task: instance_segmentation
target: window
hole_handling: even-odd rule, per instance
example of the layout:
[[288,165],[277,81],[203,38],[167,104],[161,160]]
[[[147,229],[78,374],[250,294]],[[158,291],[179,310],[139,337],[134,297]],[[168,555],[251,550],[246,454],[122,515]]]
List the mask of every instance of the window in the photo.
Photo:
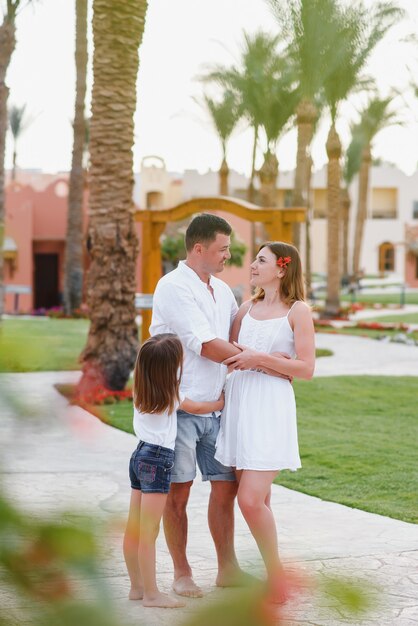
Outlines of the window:
[[373,219],[397,219],[397,188],[373,188],[371,192],[371,213]]
[[416,200],[414,200],[413,203],[413,219],[418,219],[418,201]]
[[388,271],[393,272],[395,268],[395,263],[394,246],[389,242],[383,242],[379,247],[379,272],[383,272]]
[[158,209],[162,208],[163,202],[163,194],[160,192],[154,191],[152,191],[147,193],[146,198],[146,208],[149,209]]

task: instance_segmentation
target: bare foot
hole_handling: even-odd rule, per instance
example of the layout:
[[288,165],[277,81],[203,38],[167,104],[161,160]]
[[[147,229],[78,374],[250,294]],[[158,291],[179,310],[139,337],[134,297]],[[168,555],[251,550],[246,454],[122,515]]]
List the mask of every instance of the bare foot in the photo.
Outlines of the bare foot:
[[172,588],[176,594],[180,596],[186,597],[199,598],[204,596],[203,591],[196,584],[193,580],[191,576],[182,576],[174,581]]
[[237,567],[232,569],[226,569],[218,573],[216,580],[216,586],[221,587],[244,587],[260,582],[256,578],[240,569],[241,568]]
[[141,588],[135,589],[131,588],[128,596],[129,600],[134,600],[132,601],[138,600],[142,600],[143,598],[143,588]]
[[186,606],[186,604],[171,597],[167,594],[159,592],[150,596],[144,598],[142,603],[144,607],[173,608],[180,608]]

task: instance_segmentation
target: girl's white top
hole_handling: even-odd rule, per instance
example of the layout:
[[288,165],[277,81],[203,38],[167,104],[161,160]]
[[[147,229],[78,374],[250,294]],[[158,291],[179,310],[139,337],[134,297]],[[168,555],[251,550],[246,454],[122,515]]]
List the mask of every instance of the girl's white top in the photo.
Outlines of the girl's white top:
[[[293,387],[289,381],[252,370],[241,371],[235,370],[228,378],[225,397],[225,407],[222,413],[220,430],[217,440],[217,449],[215,458],[223,464],[233,466],[239,469],[262,470],[279,470],[286,469],[295,470],[301,467],[298,446],[295,399]],[[262,352],[284,352],[295,358],[295,349],[293,332],[287,315],[279,318],[260,320],[251,317],[251,308],[243,318],[239,335],[239,343]]]
[[155,414],[144,413],[140,412],[134,407],[133,427],[135,434],[139,440],[152,444],[159,445],[167,448],[174,449],[177,432],[177,408],[184,400],[184,396],[180,393],[180,402],[175,404],[174,410],[170,413],[167,411],[161,413]]

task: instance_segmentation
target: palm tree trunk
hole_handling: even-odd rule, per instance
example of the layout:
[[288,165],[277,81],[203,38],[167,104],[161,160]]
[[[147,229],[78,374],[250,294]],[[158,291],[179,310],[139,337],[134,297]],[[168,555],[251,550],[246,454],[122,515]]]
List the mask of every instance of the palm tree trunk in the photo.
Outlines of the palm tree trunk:
[[340,304],[339,294],[340,290],[340,229],[341,195],[340,185],[341,171],[340,163],[341,151],[341,145],[339,137],[333,122],[329,133],[326,146],[328,158],[328,189],[327,193],[328,207],[328,227],[327,250],[327,293],[324,313],[325,317],[333,317],[339,314]]
[[81,305],[83,282],[83,261],[82,248],[84,171],[83,166],[83,159],[85,136],[85,107],[86,81],[88,54],[87,49],[87,13],[88,5],[87,0],[76,0],[76,44],[75,51],[76,73],[76,90],[72,162],[69,187],[66,244],[66,250],[64,284],[64,309],[66,314],[70,315]]
[[[307,188],[306,190],[308,159],[311,156],[309,150],[313,135],[314,123],[318,114],[316,106],[310,100],[304,99],[299,102],[296,112],[296,122],[298,130],[297,139],[297,158],[295,174],[292,204],[297,207],[306,206]],[[293,223],[293,243],[298,249],[300,246],[300,223]]]
[[9,90],[5,83],[6,74],[15,46],[15,28],[14,15],[9,18],[5,16],[2,24],[0,27],[0,321],[2,317],[4,308],[4,263],[3,254],[5,231],[5,196],[4,192],[5,178],[4,160],[5,156],[5,147],[8,122],[7,102]]
[[342,222],[342,272],[343,276],[348,277],[349,273],[348,260],[348,251],[349,229],[349,220],[351,201],[349,193],[347,188],[343,188],[341,194],[341,200]]
[[262,166],[258,172],[260,183],[260,188],[261,206],[273,208],[277,206],[277,181],[279,169],[278,161],[276,155],[269,151],[265,154],[265,158]]
[[11,180],[14,181],[16,180],[16,175],[17,159],[17,155],[16,146],[13,150],[12,165],[12,169]]
[[365,222],[367,218],[367,205],[369,181],[369,176],[371,160],[371,147],[369,143],[363,150],[361,164],[359,174],[359,182],[358,205],[355,228],[353,259],[353,275],[358,277],[360,269],[361,251],[364,229]]
[[228,184],[229,168],[225,156],[224,156],[219,173],[219,194],[222,196],[228,196]]
[[309,156],[307,160],[307,179],[306,186],[307,192],[306,211],[305,234],[305,276],[306,290],[309,298],[312,298],[312,276],[311,253],[311,234],[312,212],[313,211],[311,195],[311,183],[313,163],[312,158]]
[[83,374],[79,388],[81,394],[100,384],[115,390],[123,389],[133,368],[138,346],[138,333],[135,321],[135,274],[138,245],[134,222],[133,185],[133,170],[134,114],[136,107],[136,85],[138,69],[138,51],[143,35],[147,0],[125,0],[119,3],[112,0],[93,0],[93,31],[94,43],[92,109],[90,132],[91,173],[88,242],[91,258],[87,284],[87,297],[91,323],[86,346],[82,354]]
[[250,179],[248,188],[247,195],[248,202],[255,203],[255,195],[254,180],[256,173],[255,165],[258,137],[258,126],[254,126],[254,137],[252,155],[252,166]]

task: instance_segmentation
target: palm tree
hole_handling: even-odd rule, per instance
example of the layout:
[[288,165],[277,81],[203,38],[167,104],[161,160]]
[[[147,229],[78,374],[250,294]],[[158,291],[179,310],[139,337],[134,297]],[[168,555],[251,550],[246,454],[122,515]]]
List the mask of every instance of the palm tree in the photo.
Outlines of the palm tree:
[[5,146],[8,123],[7,101],[9,92],[6,82],[6,75],[16,43],[15,32],[16,34],[16,26],[15,22],[17,13],[24,3],[23,0],[7,0],[3,12],[3,21],[0,27],[0,321],[2,317],[4,302],[4,273],[3,252],[5,229],[4,178],[5,180],[4,168]]
[[228,67],[217,65],[209,69],[201,80],[215,82],[236,94],[240,112],[254,130],[251,172],[248,190],[248,200],[254,203],[254,182],[256,171],[255,167],[259,134],[262,118],[264,83],[272,77],[281,72],[283,62],[277,50],[281,38],[260,31],[251,36],[244,32],[244,41],[239,65]]
[[13,138],[13,158],[12,175],[11,177],[13,181],[16,179],[17,155],[17,144],[20,137],[30,124],[31,120],[27,118],[25,120],[26,104],[20,107],[13,104],[9,109],[8,113],[9,125]]
[[349,7],[338,7],[335,16],[334,26],[336,39],[334,57],[339,60],[332,72],[325,77],[324,90],[331,114],[331,125],[326,146],[328,158],[328,197],[327,294],[324,314],[328,317],[337,315],[341,307],[339,298],[341,267],[340,239],[341,195],[340,187],[341,171],[340,161],[341,153],[341,144],[336,127],[336,122],[340,103],[348,97],[350,93],[367,85],[367,80],[360,78],[371,53],[389,29],[403,14],[393,3],[385,2],[370,8],[360,4]]
[[138,245],[134,221],[133,186],[133,168],[134,114],[136,106],[136,85],[138,69],[138,51],[143,35],[147,5],[147,0],[125,0],[119,3],[112,0],[93,0],[93,35],[94,39],[92,113],[90,128],[90,173],[89,224],[87,245],[91,259],[87,282],[87,300],[91,322],[86,346],[82,352],[83,374],[79,388],[81,395],[97,384],[116,390],[123,389],[133,368],[138,345],[138,334],[135,322],[135,273]]
[[294,88],[292,71],[288,71],[288,65],[283,57],[283,64],[282,71],[271,76],[267,76],[262,86],[262,96],[260,106],[260,125],[264,132],[266,139],[266,150],[264,154],[264,162],[258,173],[260,181],[260,189],[261,205],[267,207],[277,207],[277,192],[278,162],[276,153],[279,140],[288,129],[290,120],[294,114],[298,94]]
[[[324,78],[334,69],[336,62],[334,52],[336,37],[333,25],[335,20],[336,0],[268,0],[289,47],[289,54],[293,64],[298,87],[299,99],[296,108],[297,142],[297,157],[292,201],[294,206],[306,206],[308,191],[306,186],[309,179],[310,146],[319,114],[317,102],[322,90]],[[299,248],[300,242],[300,224],[294,224],[293,235],[294,244]]]
[[86,128],[84,111],[85,107],[87,63],[88,59],[87,42],[87,16],[88,4],[87,0],[76,0],[76,38],[75,53],[76,75],[76,88],[72,161],[69,186],[64,278],[64,310],[67,315],[71,315],[81,304],[82,298],[83,276],[83,259],[82,246],[84,173],[83,158],[86,135]]
[[359,180],[358,205],[355,226],[353,258],[353,275],[359,275],[361,251],[365,221],[367,217],[367,203],[369,183],[369,176],[370,166],[372,159],[372,143],[377,134],[383,129],[391,125],[400,123],[395,111],[390,109],[394,97],[390,96],[383,98],[375,96],[368,104],[361,113],[361,120],[358,126],[358,132],[362,139],[363,147],[361,155],[361,160]]
[[229,170],[226,157],[226,151],[227,143],[241,116],[236,96],[231,90],[225,90],[220,101],[218,102],[211,98],[206,94],[203,95],[203,101],[211,119],[214,128],[221,142],[222,154],[222,161],[219,173],[220,182],[219,187],[219,194],[223,196],[228,196],[228,180]]

